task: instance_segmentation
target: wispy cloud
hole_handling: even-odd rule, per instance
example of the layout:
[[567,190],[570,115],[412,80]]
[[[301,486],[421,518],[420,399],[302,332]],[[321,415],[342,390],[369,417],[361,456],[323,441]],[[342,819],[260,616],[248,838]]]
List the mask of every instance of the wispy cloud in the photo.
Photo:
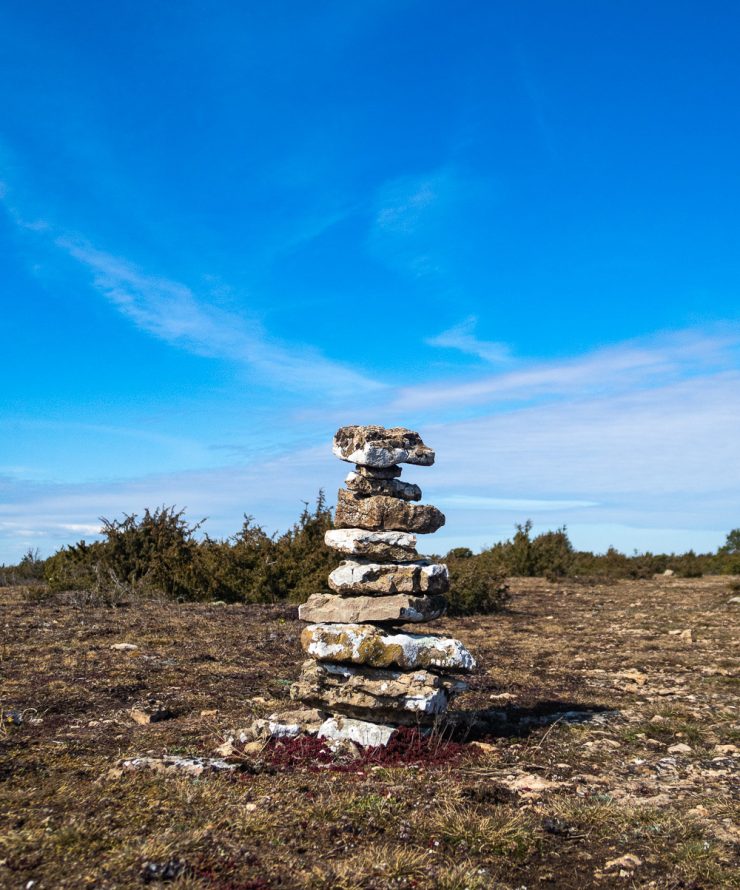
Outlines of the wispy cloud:
[[368,238],[368,246],[371,252],[389,266],[417,278],[445,274],[449,244],[453,237],[459,206],[466,200],[468,185],[453,168],[443,167],[425,174],[402,176],[387,182],[380,188],[376,197],[372,223]]
[[437,202],[446,183],[446,178],[439,173],[429,177],[403,177],[385,186],[374,222],[378,228],[396,234],[408,235],[417,232],[424,219],[426,212]]
[[474,495],[450,495],[445,497],[438,498],[437,502],[442,506],[459,507],[475,510],[497,510],[518,511],[522,513],[545,511],[552,511],[578,509],[599,506],[597,501],[520,498],[510,498],[490,497]]
[[100,534],[101,528],[101,522],[96,523],[61,523],[59,527],[64,530],[75,534],[88,535],[96,535]]
[[433,337],[426,339],[427,345],[458,350],[477,357],[487,362],[494,364],[509,363],[512,358],[510,348],[504,343],[479,340],[474,333],[477,322],[476,316],[471,316],[460,323]]
[[[434,469],[407,467],[403,473],[423,486],[426,501],[441,506],[448,522],[440,532],[420,544],[441,553],[454,546],[480,546],[511,535],[514,523],[533,516],[538,531],[566,523],[576,546],[604,549],[611,543],[623,549],[713,548],[721,544],[728,529],[738,526],[737,506],[740,501],[740,465],[735,457],[740,434],[740,370],[730,368],[703,370],[690,378],[646,385],[627,392],[583,396],[569,390],[553,401],[498,409],[467,421],[433,419],[429,412],[418,428],[438,453]],[[325,423],[300,449],[275,447],[273,454],[245,459],[236,465],[110,481],[70,484],[31,483],[17,477],[0,480],[0,535],[5,541],[0,560],[17,560],[25,546],[38,546],[46,552],[94,531],[98,516],[114,516],[164,504],[184,505],[193,521],[208,515],[207,531],[216,536],[236,532],[246,511],[270,529],[289,527],[301,509],[301,499],[310,499],[323,486],[331,503],[347,467],[331,457],[329,445],[332,428]]]
[[681,519],[686,522],[722,514],[727,522],[740,497],[740,466],[734,457],[740,437],[740,370],[729,370],[609,397],[573,398],[491,413],[471,420],[433,425],[425,432],[443,457],[430,483],[441,496],[472,495],[479,498],[502,497],[598,501],[599,516],[620,511],[645,519],[667,508],[680,508]]
[[35,482],[17,478],[0,478],[0,563],[17,561],[27,546],[38,546],[46,555],[64,544],[73,542],[81,537],[96,537],[100,529],[99,516],[111,518],[133,513],[140,515],[148,506],[173,505],[187,509],[187,516],[192,522],[208,517],[206,529],[210,535],[227,537],[239,530],[245,513],[251,514],[270,531],[288,528],[297,518],[305,501],[311,501],[322,487],[328,491],[330,503],[348,468],[331,457],[330,447],[323,442],[320,447],[307,447],[275,457],[263,456],[246,464],[200,470],[142,475],[136,478],[71,483]]
[[582,398],[596,394],[606,396],[636,388],[653,387],[700,373],[707,373],[734,364],[740,351],[740,329],[736,325],[712,330],[688,330],[625,342],[567,359],[527,363],[521,362],[517,369],[461,382],[439,381],[406,388],[400,391],[394,406],[397,410],[439,410],[447,406],[460,407],[498,403],[525,402],[545,398]]
[[65,236],[57,238],[55,243],[90,271],[94,287],[139,328],[164,341],[204,356],[224,358],[249,366],[270,382],[298,390],[321,389],[330,393],[347,393],[357,390],[364,392],[381,389],[382,385],[348,367],[327,359],[316,350],[303,344],[285,345],[270,339],[257,322],[226,311],[195,295],[191,288],[177,281],[147,274],[126,261],[96,249],[85,243]]
[[263,383],[294,391],[317,390],[331,396],[382,391],[385,385],[349,366],[332,360],[308,344],[281,342],[269,335],[255,318],[227,311],[178,280],[148,273],[130,261],[99,249],[83,238],[62,232],[45,219],[29,219],[11,199],[7,183],[0,181],[0,202],[18,229],[38,238],[47,249],[52,245],[78,262],[90,275],[92,288],[114,305],[118,311],[141,330],[165,342],[198,355],[230,360],[251,369]]

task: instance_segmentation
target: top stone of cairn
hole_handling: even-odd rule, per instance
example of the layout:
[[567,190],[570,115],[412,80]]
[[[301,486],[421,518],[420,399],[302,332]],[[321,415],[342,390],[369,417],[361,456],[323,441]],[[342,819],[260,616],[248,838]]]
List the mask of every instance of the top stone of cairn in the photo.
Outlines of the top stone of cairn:
[[434,450],[425,445],[417,432],[404,428],[386,428],[374,425],[362,426],[354,425],[340,428],[334,436],[333,453],[342,460],[362,466],[377,468],[385,468],[401,463],[429,466],[434,463],[435,455]]

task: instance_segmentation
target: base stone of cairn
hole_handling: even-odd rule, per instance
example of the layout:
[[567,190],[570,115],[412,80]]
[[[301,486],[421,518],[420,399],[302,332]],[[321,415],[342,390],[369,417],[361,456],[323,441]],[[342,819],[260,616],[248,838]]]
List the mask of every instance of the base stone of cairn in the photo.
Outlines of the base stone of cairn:
[[419,486],[400,481],[402,463],[431,467],[436,456],[416,432],[403,428],[388,429],[378,426],[346,426],[334,436],[333,453],[342,460],[355,464],[338,495],[334,528],[326,533],[325,543],[346,558],[328,577],[333,594],[315,594],[299,608],[299,619],[310,623],[302,630],[301,645],[308,658],[290,692],[293,699],[328,716],[317,731],[331,746],[348,741],[364,746],[386,745],[398,725],[429,725],[443,717],[452,698],[467,687],[455,675],[473,670],[476,660],[458,639],[402,631],[397,625],[426,623],[444,615],[449,581],[447,567],[421,558],[416,550],[417,534],[433,533],[445,523],[445,517],[435,506],[412,503],[422,498]]

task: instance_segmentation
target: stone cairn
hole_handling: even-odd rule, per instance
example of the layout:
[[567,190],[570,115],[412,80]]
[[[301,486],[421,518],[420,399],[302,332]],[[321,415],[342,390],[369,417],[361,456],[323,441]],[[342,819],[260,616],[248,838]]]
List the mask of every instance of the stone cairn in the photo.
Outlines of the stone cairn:
[[436,456],[415,431],[375,426],[346,426],[334,436],[333,453],[342,460],[356,464],[338,494],[334,529],[326,532],[325,543],[347,557],[328,577],[333,594],[314,594],[299,608],[299,619],[311,623],[301,631],[301,646],[309,657],[291,691],[292,698],[317,711],[323,719],[317,734],[331,743],[349,740],[365,745],[385,745],[398,725],[429,725],[442,718],[452,697],[466,687],[451,675],[472,670],[476,664],[471,654],[457,639],[401,631],[397,625],[429,622],[444,615],[449,582],[447,566],[422,559],[416,551],[416,535],[434,532],[444,524],[445,517],[435,506],[413,504],[422,497],[418,485],[400,481],[401,463],[430,466]]

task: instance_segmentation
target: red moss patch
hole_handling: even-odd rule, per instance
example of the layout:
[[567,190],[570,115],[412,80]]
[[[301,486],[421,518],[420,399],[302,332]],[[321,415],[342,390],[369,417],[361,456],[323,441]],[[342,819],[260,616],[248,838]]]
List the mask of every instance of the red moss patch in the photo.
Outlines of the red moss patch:
[[418,728],[400,727],[392,735],[387,745],[363,749],[361,762],[371,765],[393,766],[398,765],[421,765],[430,767],[457,761],[463,756],[475,756],[477,752],[468,745],[451,741],[435,733],[422,733]]
[[323,740],[310,736],[303,736],[292,739],[274,740],[268,743],[263,752],[264,762],[279,769],[328,769],[338,771],[356,770],[368,766],[393,766],[412,765],[432,767],[457,761],[463,756],[474,757],[478,752],[468,745],[451,741],[433,733],[423,733],[417,728],[401,727],[394,732],[386,746],[362,748],[356,745],[357,755],[349,759],[346,753],[334,753]]
[[268,742],[262,754],[265,761],[271,765],[281,769],[300,768],[324,768],[332,766],[336,759],[334,754],[323,741],[313,736],[299,736],[295,738],[283,740],[279,739]]

